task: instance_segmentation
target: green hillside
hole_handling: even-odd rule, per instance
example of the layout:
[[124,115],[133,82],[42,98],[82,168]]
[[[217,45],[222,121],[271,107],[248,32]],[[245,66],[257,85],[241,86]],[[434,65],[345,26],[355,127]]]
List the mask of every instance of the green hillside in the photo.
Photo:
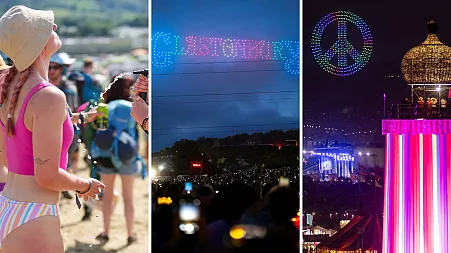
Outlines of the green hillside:
[[15,5],[24,5],[36,9],[53,10],[55,13],[55,18],[59,28],[59,34],[64,36],[83,36],[94,35],[101,36],[110,34],[110,30],[121,25],[127,25],[137,27],[147,27],[148,23],[148,0],[62,0],[58,1],[52,0],[2,0],[0,3],[0,13],[2,14],[9,8]]

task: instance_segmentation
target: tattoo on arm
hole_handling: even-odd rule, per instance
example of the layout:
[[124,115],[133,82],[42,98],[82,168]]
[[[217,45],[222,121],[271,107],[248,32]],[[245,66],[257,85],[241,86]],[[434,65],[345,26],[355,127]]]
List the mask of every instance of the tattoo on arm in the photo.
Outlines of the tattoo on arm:
[[37,163],[39,165],[43,165],[47,163],[50,159],[44,159],[36,158],[34,159],[35,163]]

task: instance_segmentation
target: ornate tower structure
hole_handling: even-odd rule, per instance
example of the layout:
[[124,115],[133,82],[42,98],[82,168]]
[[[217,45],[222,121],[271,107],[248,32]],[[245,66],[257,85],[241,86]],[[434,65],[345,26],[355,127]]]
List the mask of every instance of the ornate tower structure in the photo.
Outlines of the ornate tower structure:
[[385,162],[385,175],[383,233],[383,253],[424,253],[451,252],[451,112],[448,105],[449,95],[451,84],[451,48],[441,43],[437,37],[438,26],[432,20],[428,25],[428,34],[426,40],[421,44],[411,49],[402,59],[402,70],[404,79],[412,89],[411,95],[412,101],[407,100],[393,111],[390,118],[382,121],[382,131],[386,139]]

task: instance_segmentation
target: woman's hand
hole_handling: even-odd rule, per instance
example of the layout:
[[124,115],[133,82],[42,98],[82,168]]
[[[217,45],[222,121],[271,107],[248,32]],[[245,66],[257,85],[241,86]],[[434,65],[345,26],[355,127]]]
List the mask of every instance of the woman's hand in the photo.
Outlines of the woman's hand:
[[148,78],[142,75],[139,75],[139,76],[135,83],[134,88],[134,93],[137,95],[139,95],[139,93],[143,93],[148,92]]
[[89,122],[93,122],[98,117],[104,116],[102,112],[98,112],[97,110],[97,106],[96,106],[92,108],[91,108],[87,114],[88,118],[87,121]]
[[[131,112],[131,116],[135,119],[138,124],[140,124],[142,123],[144,119],[149,117],[148,115],[149,109],[148,105],[143,101],[143,99],[138,96],[133,104]],[[143,126],[146,128],[147,128],[147,126]]]
[[84,194],[78,193],[77,192],[78,197],[83,198],[86,202],[89,198],[94,199],[98,199],[98,195],[105,189],[105,185],[99,181],[95,179],[92,178],[87,180],[89,183],[91,188],[84,190],[86,191],[87,190],[87,192],[81,192]]

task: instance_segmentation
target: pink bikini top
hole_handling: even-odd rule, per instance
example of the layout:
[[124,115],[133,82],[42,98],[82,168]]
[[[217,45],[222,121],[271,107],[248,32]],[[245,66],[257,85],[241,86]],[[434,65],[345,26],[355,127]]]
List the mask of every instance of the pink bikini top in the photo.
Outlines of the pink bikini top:
[[[53,86],[52,84],[45,81],[33,87],[27,95],[23,103],[16,123],[14,127],[15,135],[11,138],[6,137],[5,127],[2,121],[0,119],[0,128],[4,136],[6,151],[6,155],[8,162],[8,170],[17,174],[30,176],[34,176],[34,161],[32,141],[32,132],[27,129],[24,123],[24,116],[27,105],[30,99],[35,93],[41,89],[49,86]],[[68,150],[73,140],[74,130],[73,125],[71,121],[70,112],[68,112],[67,117],[63,125],[62,148],[60,158],[60,168],[66,170],[68,161]]]

